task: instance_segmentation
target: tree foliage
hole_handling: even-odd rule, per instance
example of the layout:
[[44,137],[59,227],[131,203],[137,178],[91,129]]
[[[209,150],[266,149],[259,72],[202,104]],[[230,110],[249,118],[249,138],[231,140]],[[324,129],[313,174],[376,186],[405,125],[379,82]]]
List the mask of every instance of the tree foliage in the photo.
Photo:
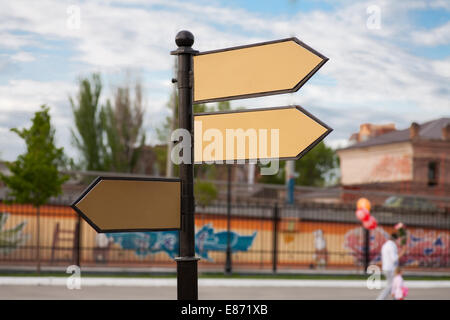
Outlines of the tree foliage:
[[4,181],[10,192],[9,195],[13,197],[16,202],[21,203],[29,203],[36,207],[38,207],[46,203],[50,197],[59,195],[61,192],[61,186],[69,177],[59,173],[58,169],[66,164],[63,148],[55,148],[54,139],[55,132],[51,125],[50,121],[49,108],[43,105],[40,111],[36,112],[32,120],[32,124],[30,128],[20,130],[16,128],[10,129],[23,139],[26,145],[26,152],[18,157],[16,161],[8,162],[7,166],[11,174],[9,175],[0,174],[0,178]]
[[[296,185],[313,186],[324,186],[326,182],[333,179],[334,170],[339,166],[338,158],[335,152],[332,148],[328,147],[322,142],[320,142],[303,157],[295,162],[295,171],[298,175],[295,180]],[[261,181],[264,183],[285,184],[285,161],[280,161],[280,171],[275,175],[262,176]]]
[[145,144],[145,133],[143,129],[143,120],[144,112],[142,94],[142,85],[137,81],[134,88],[134,99],[131,98],[131,89],[129,84],[116,88],[114,99],[114,108],[108,101],[101,114],[103,127],[106,133],[108,151],[105,157],[105,162],[110,170],[118,172],[132,172],[135,168],[142,150]]
[[217,189],[213,183],[207,182],[197,181],[194,186],[194,192],[196,203],[202,206],[206,206],[210,204],[211,202],[217,198],[218,193]]
[[[179,127],[178,106],[178,93],[175,91],[173,91],[170,96],[166,106],[168,108],[171,110],[170,114],[166,117],[164,122],[162,126],[156,129],[157,134],[159,142],[164,144],[168,142],[171,132],[172,124],[175,129]],[[199,113],[207,112],[211,112],[216,109],[213,107],[209,107],[205,104],[193,104],[193,110],[194,114]],[[174,113],[175,117],[171,114]],[[176,110],[173,112],[173,108]]]
[[[75,122],[75,128],[72,132],[74,143],[81,154],[81,167],[86,170],[101,171],[132,172],[135,168],[145,142],[145,134],[143,128],[143,119],[144,113],[142,89],[141,83],[137,81],[133,89],[129,83],[115,88],[113,103],[108,99],[103,107],[99,104],[102,88],[100,74],[94,74],[90,77],[81,79],[79,83],[79,90],[76,99],[70,98]],[[134,97],[131,95],[134,88]]]
[[74,117],[76,132],[73,129],[71,130],[74,144],[81,154],[81,165],[83,169],[95,171],[101,171],[108,170],[107,165],[105,162],[107,152],[103,137],[104,127],[101,118],[102,109],[99,103],[100,96],[102,89],[101,79],[99,74],[94,74],[89,78],[80,79],[79,84],[79,90],[75,99],[69,97]]

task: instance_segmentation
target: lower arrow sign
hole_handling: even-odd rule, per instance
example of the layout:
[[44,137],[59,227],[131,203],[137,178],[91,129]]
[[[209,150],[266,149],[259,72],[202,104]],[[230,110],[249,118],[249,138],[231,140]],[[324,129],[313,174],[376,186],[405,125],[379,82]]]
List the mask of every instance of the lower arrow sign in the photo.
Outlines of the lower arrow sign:
[[181,223],[181,183],[180,179],[154,178],[98,177],[71,206],[85,220],[98,232],[124,232],[170,230],[179,230]]

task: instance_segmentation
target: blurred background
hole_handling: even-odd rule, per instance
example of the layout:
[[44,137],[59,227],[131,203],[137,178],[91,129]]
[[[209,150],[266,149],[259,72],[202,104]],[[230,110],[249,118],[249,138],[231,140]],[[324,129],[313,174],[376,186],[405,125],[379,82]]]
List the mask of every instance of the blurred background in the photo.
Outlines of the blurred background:
[[[170,51],[176,48],[174,37],[179,30],[188,29],[195,35],[194,49],[204,51],[295,36],[330,59],[318,73],[297,93],[226,102],[194,105],[194,112],[218,111],[299,104],[335,130],[301,160],[281,161],[278,175],[261,176],[259,165],[199,165],[195,167],[196,227],[196,248],[200,272],[253,272],[363,272],[369,264],[380,264],[380,248],[399,221],[406,226],[406,253],[400,262],[408,271],[450,273],[450,3],[446,1],[345,1],[312,0],[254,1],[46,1],[21,1],[0,2],[0,270],[60,271],[73,264],[92,270],[158,270],[175,272],[174,257],[178,255],[178,233],[174,231],[107,234],[98,234],[75,214],[70,205],[97,176],[143,176],[178,177],[178,167],[169,161],[169,133],[178,127],[177,94],[171,80],[178,68]],[[379,222],[367,232],[355,215],[356,203],[362,196],[371,202],[370,214]],[[231,259],[226,259],[228,232],[231,236]]]

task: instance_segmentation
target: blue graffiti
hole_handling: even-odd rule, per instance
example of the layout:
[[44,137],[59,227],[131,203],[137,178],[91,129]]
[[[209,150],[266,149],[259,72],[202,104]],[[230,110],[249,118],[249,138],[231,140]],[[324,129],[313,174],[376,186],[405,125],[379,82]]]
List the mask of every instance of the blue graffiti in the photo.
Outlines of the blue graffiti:
[[[195,237],[195,249],[197,254],[201,257],[210,261],[213,260],[208,256],[209,251],[226,251],[227,247],[228,233],[227,231],[223,231],[215,233],[213,227],[209,224],[202,227],[197,233]],[[232,252],[241,251],[248,251],[252,244],[257,232],[255,232],[251,235],[247,236],[239,235],[238,233],[231,231],[230,234],[230,247]]]
[[179,251],[178,235],[178,231],[166,231],[162,232],[144,232],[122,233],[107,233],[108,238],[112,238],[114,242],[118,244],[123,249],[134,250],[137,255],[144,257],[150,253],[165,252],[169,257],[173,258],[177,256]]
[[[159,232],[144,232],[122,233],[106,233],[107,237],[117,244],[123,249],[135,251],[136,255],[143,257],[149,254],[161,252],[165,252],[170,258],[174,258],[179,255],[179,240],[178,231],[163,231]],[[197,231],[195,237],[195,250],[197,255],[206,260],[213,261],[209,255],[209,251],[226,251],[227,245],[227,231],[214,232],[214,229],[209,223]],[[232,231],[230,233],[230,245],[232,252],[243,251],[248,251],[252,244],[257,233],[256,231],[251,235],[241,235]]]

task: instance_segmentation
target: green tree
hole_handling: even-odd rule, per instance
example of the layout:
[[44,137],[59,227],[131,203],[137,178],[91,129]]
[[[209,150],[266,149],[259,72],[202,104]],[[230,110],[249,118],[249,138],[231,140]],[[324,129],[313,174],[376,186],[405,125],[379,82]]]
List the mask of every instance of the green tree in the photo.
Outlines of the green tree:
[[[59,169],[66,164],[63,148],[56,148],[54,141],[55,132],[51,125],[50,121],[49,108],[43,105],[40,111],[36,112],[32,120],[32,124],[30,128],[20,130],[16,128],[10,129],[23,139],[26,145],[26,152],[18,157],[16,161],[6,163],[11,175],[5,175],[0,173],[0,178],[9,189],[9,194],[13,199],[14,202],[31,204],[36,208],[37,216],[37,241],[40,242],[39,215],[39,208],[43,205],[53,196],[56,196],[62,193],[61,185],[68,180],[69,176],[60,174]],[[39,245],[38,248],[37,256],[38,266],[38,273],[40,270],[40,266]]]
[[134,88],[134,99],[131,98],[131,89],[129,84],[116,88],[114,99],[114,108],[112,108],[109,101],[101,113],[102,124],[107,138],[107,152],[104,156],[104,161],[110,169],[119,172],[133,172],[139,159],[142,149],[145,144],[145,133],[143,127],[143,120],[144,112],[142,94],[142,85],[137,81]]
[[[175,129],[178,128],[179,121],[178,114],[178,93],[175,91],[173,91],[170,96],[166,106],[168,108],[171,110],[170,114],[166,117],[164,122],[162,126],[156,129],[157,134],[159,142],[165,144],[169,140],[169,136],[171,132],[172,122]],[[199,113],[210,112],[214,111],[214,107],[209,107],[205,104],[193,104],[193,110],[194,114]],[[172,113],[176,116],[174,120]],[[176,110],[173,112],[173,108]]]
[[106,159],[107,150],[104,141],[104,127],[101,119],[102,109],[99,103],[100,96],[102,89],[101,79],[99,74],[92,74],[90,78],[82,78],[79,82],[79,90],[75,99],[69,97],[74,117],[76,133],[74,129],[71,130],[74,144],[81,154],[81,167],[86,170],[101,171],[108,170],[109,164]]
[[[162,126],[156,129],[158,139],[161,144],[165,144],[169,143],[169,138],[172,131],[178,128],[179,121],[178,114],[178,95],[177,90],[173,90],[166,105],[166,107],[170,110],[170,114],[166,117],[164,122]],[[211,111],[213,111],[213,108],[208,108],[207,104],[194,104],[193,107],[194,114],[197,113],[201,113]],[[170,155],[168,158],[166,153],[170,152],[171,148],[170,147],[165,150],[166,155],[164,156],[160,154],[159,156],[167,160],[165,161],[170,161]],[[177,176],[178,174],[178,165],[174,165],[172,175]],[[164,175],[168,167],[168,163],[166,163],[166,168],[164,171]]]
[[207,182],[197,181],[194,186],[194,193],[196,202],[198,205],[205,206],[209,205],[211,202],[217,198],[218,193],[217,189],[213,183]]
[[[303,157],[295,162],[295,170],[298,175],[295,181],[296,185],[313,186],[324,186],[326,183],[334,178],[334,171],[339,165],[337,156],[335,152],[332,148],[328,147],[322,142],[320,142]],[[275,175],[261,176],[261,182],[264,183],[285,184],[285,161],[280,161],[280,171]]]
[[338,158],[335,152],[332,148],[326,146],[324,142],[321,142],[311,150],[302,158],[296,162],[295,169],[299,174],[296,180],[297,185],[314,186],[324,186],[327,180],[333,174],[333,170],[338,167]]
[[229,101],[222,101],[217,104],[216,111],[230,111],[231,109],[231,105]]

